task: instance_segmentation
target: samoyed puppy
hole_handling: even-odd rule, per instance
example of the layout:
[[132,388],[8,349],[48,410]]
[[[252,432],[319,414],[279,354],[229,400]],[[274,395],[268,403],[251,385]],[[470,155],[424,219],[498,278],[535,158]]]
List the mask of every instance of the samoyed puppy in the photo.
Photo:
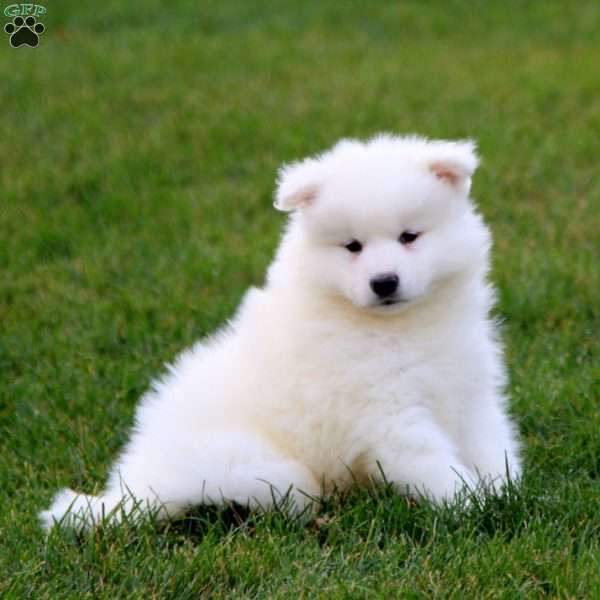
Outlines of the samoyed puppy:
[[185,352],[140,401],[131,438],[111,471],[105,490],[98,497],[62,490],[41,518],[46,529],[58,522],[83,529],[101,520],[116,521],[129,514],[173,517],[195,505],[237,503],[264,510],[282,503],[291,513],[312,513],[324,493],[358,482],[390,481],[400,493],[437,502],[453,499],[463,488],[484,479],[495,485],[520,476],[517,434],[506,410],[505,373],[494,320],[489,317],[495,294],[487,279],[491,235],[468,195],[478,161],[472,141],[430,141],[422,137],[381,135],[366,141],[342,140],[327,152],[280,168],[274,207],[291,215],[263,288],[250,288],[230,324]]

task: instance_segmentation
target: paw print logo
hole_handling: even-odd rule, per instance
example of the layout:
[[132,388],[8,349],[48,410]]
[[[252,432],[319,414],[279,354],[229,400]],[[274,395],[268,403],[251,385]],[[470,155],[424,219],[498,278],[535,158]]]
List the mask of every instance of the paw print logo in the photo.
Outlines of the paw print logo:
[[35,47],[39,44],[39,36],[43,34],[45,30],[44,25],[36,21],[36,17],[29,16],[25,19],[20,16],[16,16],[11,23],[7,23],[4,28],[5,32],[10,35],[10,45],[15,48],[24,45]]

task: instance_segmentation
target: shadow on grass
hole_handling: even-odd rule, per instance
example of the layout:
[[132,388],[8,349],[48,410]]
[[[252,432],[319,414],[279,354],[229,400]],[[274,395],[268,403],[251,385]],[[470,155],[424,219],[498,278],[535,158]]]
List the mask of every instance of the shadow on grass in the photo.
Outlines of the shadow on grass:
[[399,493],[392,485],[387,483],[366,488],[354,486],[345,491],[335,490],[320,501],[320,510],[312,520],[289,518],[282,510],[254,512],[239,504],[230,504],[225,508],[197,507],[181,518],[155,527],[174,537],[199,543],[207,535],[239,535],[250,536],[266,531],[282,535],[291,534],[316,538],[320,546],[336,547],[346,545],[348,532],[365,539],[378,539],[380,547],[401,536],[409,539],[413,545],[423,545],[458,535],[462,537],[492,538],[500,535],[508,540],[516,536],[539,511],[536,496],[529,493],[511,481],[499,494],[483,483],[475,489],[468,489],[454,501],[435,504],[426,499],[416,501]]

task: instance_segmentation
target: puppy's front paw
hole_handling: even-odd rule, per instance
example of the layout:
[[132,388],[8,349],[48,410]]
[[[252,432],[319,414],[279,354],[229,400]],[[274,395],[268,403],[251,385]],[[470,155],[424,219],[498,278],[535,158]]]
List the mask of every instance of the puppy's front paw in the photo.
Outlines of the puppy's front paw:
[[468,504],[469,496],[469,492],[475,489],[477,485],[477,479],[474,473],[465,468],[457,469],[449,465],[445,467],[437,469],[436,472],[429,473],[429,477],[421,482],[411,485],[411,491],[416,492],[416,496],[422,498],[426,498],[435,504],[451,503],[460,502],[464,504]]

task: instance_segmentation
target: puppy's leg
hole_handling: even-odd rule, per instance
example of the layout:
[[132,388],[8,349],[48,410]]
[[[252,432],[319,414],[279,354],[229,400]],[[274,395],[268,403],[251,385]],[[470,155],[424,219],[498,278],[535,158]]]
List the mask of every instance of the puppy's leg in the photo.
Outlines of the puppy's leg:
[[513,427],[508,417],[501,407],[500,401],[493,402],[479,403],[468,412],[463,415],[464,429],[461,439],[461,444],[466,463],[475,470],[480,478],[487,482],[501,485],[505,483],[507,478],[507,469],[510,480],[519,480],[521,473],[521,468],[517,438]]
[[400,415],[384,418],[376,431],[377,437],[372,438],[370,457],[370,476],[377,481],[383,477],[397,488],[400,493],[406,493],[417,499],[425,496],[436,502],[453,499],[465,485],[472,486],[476,480],[474,474],[460,459],[456,448],[449,438],[435,423],[427,411],[418,407],[405,411]]
[[68,490],[59,493],[50,509],[40,515],[44,527],[48,529],[57,521],[83,530],[103,520],[117,522],[125,515],[137,520],[152,511],[160,519],[177,516],[193,505],[202,504],[221,505],[234,502],[254,508],[267,509],[276,505],[281,506],[290,514],[309,512],[313,504],[311,498],[320,495],[320,485],[309,470],[298,462],[280,455],[275,448],[254,434],[240,431],[198,432],[192,438],[185,435],[169,436],[169,444],[160,445],[148,435],[135,434],[110,476],[106,491],[98,497],[82,495]]

